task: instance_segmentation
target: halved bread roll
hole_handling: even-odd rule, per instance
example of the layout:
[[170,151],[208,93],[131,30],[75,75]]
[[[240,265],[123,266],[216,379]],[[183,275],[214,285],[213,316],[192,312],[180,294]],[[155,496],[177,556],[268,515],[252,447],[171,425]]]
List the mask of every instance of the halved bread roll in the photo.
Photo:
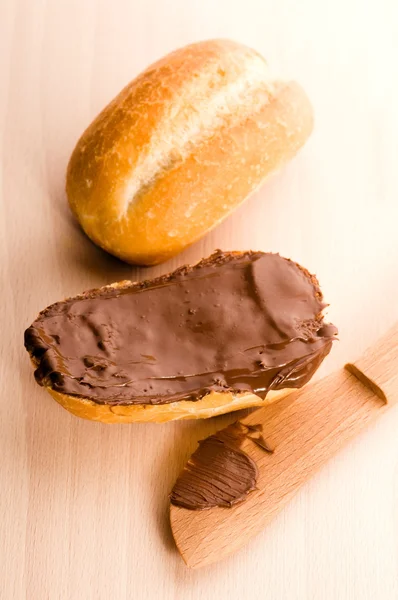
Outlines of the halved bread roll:
[[325,306],[316,278],[294,262],[276,255],[259,252],[217,252],[193,266],[183,267],[165,276],[139,283],[120,282],[56,303],[43,311],[25,333],[25,344],[35,367],[35,378],[64,408],[81,417],[108,423],[158,421],[208,417],[273,401],[290,390],[305,385],[330,350],[336,331],[335,326],[324,324],[322,311]]

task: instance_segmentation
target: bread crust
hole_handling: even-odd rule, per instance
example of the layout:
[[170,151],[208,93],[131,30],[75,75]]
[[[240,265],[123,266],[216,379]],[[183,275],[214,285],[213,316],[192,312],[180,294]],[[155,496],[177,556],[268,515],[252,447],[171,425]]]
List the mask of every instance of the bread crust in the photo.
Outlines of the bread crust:
[[161,423],[176,420],[207,418],[247,408],[258,406],[264,406],[278,400],[295,390],[290,389],[270,391],[264,399],[250,393],[234,394],[230,392],[211,392],[199,400],[195,401],[180,401],[166,404],[148,405],[119,405],[113,406],[105,404],[98,404],[91,400],[81,397],[72,396],[57,392],[49,387],[45,388],[58,403],[71,413],[81,418],[108,423],[154,422]]
[[296,82],[277,80],[260,54],[244,46],[227,40],[212,40],[191,45],[176,51],[152,65],[134,80],[107,106],[82,135],[70,159],[67,175],[66,188],[70,205],[86,234],[99,246],[129,263],[151,265],[166,260],[197,240],[225,218],[275,170],[292,157],[305,142],[311,132],[313,124],[312,108],[305,93]]

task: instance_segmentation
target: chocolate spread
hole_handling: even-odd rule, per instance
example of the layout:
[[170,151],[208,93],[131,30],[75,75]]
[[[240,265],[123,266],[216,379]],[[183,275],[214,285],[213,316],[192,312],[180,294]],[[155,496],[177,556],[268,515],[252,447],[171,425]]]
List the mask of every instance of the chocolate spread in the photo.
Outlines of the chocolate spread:
[[237,425],[233,425],[200,442],[198,447],[189,460],[174,486],[170,498],[171,503],[192,510],[203,510],[218,506],[230,507],[235,504],[244,500],[249,492],[255,489],[258,475],[258,470],[256,464],[247,453],[239,449],[244,433]]
[[63,393],[88,398],[98,403],[116,404],[160,404],[183,400],[195,401],[212,391],[252,392],[263,397],[269,390],[302,386],[309,380],[330,350],[336,331],[333,325],[324,325],[321,312],[325,306],[316,279],[295,263],[276,254],[249,252],[236,254],[217,252],[194,267],[184,267],[166,276],[140,283],[129,283],[119,288],[108,287],[57,303],[44,310],[25,333],[25,345],[37,366],[35,376],[38,383]]

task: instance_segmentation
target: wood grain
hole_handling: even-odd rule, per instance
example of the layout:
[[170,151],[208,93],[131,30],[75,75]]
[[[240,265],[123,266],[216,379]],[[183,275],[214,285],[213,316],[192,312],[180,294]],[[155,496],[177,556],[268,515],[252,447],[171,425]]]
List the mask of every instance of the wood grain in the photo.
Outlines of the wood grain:
[[[308,479],[349,441],[398,400],[398,322],[365,356],[349,366],[352,374],[341,370],[316,383],[294,393],[267,408],[255,410],[247,418],[238,421],[245,425],[261,425],[262,435],[274,452],[270,454],[265,452],[247,436],[240,447],[257,463],[259,473],[256,490],[250,493],[245,501],[231,508],[216,507],[205,511],[193,511],[170,504],[170,517],[173,534],[178,548],[186,564],[194,569],[219,561],[242,547],[280,512]],[[366,366],[363,372],[360,365]]]
[[[374,427],[333,460],[297,495],[286,509],[245,549],[218,565],[196,571],[187,570],[174,546],[168,522],[168,492],[198,441],[236,419],[235,415],[208,421],[157,425],[103,425],[72,418],[35,384],[22,342],[23,332],[41,308],[54,301],[116,280],[152,277],[209,254],[214,248],[273,250],[299,261],[318,275],[330,307],[330,318],[339,326],[340,338],[318,376],[324,375],[356,357],[398,318],[398,169],[397,5],[396,0],[336,0],[327,3],[316,0],[174,0],[170,2],[118,0],[2,0],[0,7],[0,279],[1,285],[0,334],[0,598],[7,600],[151,600],[268,599],[279,600],[396,600],[398,596],[398,413],[394,407]],[[316,125],[310,141],[298,157],[224,223],[196,245],[163,266],[137,271],[107,256],[87,241],[71,218],[64,195],[64,171],[75,142],[88,123],[127,82],[152,61],[181,44],[212,37],[229,37],[256,47],[278,70],[301,81],[314,105]]]

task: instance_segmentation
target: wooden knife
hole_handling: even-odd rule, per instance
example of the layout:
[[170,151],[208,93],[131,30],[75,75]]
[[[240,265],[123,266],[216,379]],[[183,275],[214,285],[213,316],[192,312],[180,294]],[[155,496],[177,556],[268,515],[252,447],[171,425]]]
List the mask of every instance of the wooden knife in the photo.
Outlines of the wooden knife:
[[256,426],[261,424],[263,437],[274,451],[268,454],[249,438],[244,438],[240,448],[254,460],[258,468],[257,489],[249,493],[244,501],[230,508],[218,507],[198,512],[170,504],[170,515],[172,531],[178,549],[188,567],[196,568],[216,562],[239,549],[266,526],[274,516],[278,514],[300,488],[328,459],[339,451],[343,445],[360,432],[398,400],[398,323],[356,362],[347,364],[344,368],[317,382],[290,394],[276,403],[254,411],[239,422],[245,425]]

